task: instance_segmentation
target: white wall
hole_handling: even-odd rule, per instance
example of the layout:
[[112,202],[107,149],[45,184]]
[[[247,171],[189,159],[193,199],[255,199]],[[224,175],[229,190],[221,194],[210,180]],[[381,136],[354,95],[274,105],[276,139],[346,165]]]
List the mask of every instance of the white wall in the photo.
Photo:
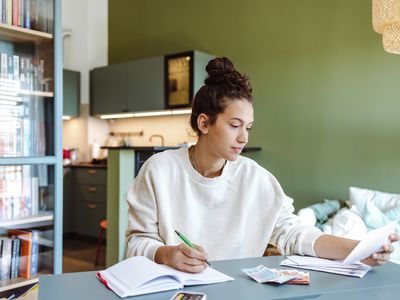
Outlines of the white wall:
[[85,104],[89,103],[89,71],[95,67],[106,66],[108,63],[108,0],[62,0],[62,19],[63,31],[71,31],[71,36],[64,38],[64,68],[79,71],[81,72],[81,103]]
[[80,117],[69,121],[64,121],[63,134],[63,148],[79,148],[79,160],[84,161],[90,160],[90,146],[95,139],[101,144],[103,144],[108,134],[108,122],[89,117],[89,71],[96,67],[108,65],[108,0],[62,0],[62,16],[63,32],[71,32],[70,36],[64,37],[64,68],[81,72],[81,108]]
[[148,117],[124,119],[118,119],[110,123],[110,131],[117,133],[126,132],[138,132],[143,131],[143,136],[135,136],[131,138],[132,144],[134,146],[161,146],[161,138],[154,137],[150,142],[150,137],[154,134],[161,134],[164,138],[164,146],[176,146],[179,144],[196,142],[197,138],[195,134],[191,129],[189,123],[189,115],[178,115],[174,116],[166,116]]

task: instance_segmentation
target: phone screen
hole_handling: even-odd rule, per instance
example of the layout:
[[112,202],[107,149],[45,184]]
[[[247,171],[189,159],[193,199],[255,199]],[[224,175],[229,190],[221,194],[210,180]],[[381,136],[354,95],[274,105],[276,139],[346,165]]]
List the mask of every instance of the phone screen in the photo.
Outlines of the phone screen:
[[175,294],[170,300],[206,300],[206,294],[198,292],[179,292]]

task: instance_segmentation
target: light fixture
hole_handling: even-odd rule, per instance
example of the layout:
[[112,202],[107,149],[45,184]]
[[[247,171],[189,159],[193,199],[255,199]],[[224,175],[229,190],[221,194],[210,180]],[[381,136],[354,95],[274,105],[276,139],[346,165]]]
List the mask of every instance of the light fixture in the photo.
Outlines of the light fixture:
[[372,0],[372,21],[374,30],[378,33],[382,34],[383,47],[387,52],[396,54],[400,54],[400,0]]
[[67,115],[63,115],[62,118],[62,120],[71,120],[72,117]]
[[176,109],[174,110],[160,110],[156,111],[138,112],[133,113],[117,114],[112,114],[100,115],[101,120],[102,119],[116,119],[123,118],[144,117],[165,116],[176,115],[190,114],[192,109]]
[[126,114],[114,114],[100,115],[100,118],[103,119],[110,119],[125,118],[129,118],[134,116],[134,114],[132,113],[128,113]]

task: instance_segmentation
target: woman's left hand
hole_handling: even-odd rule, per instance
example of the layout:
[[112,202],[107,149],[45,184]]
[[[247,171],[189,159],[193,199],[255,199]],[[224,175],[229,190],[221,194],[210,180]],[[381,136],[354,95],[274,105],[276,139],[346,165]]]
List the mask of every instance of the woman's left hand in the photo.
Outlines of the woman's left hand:
[[390,258],[391,253],[394,251],[394,247],[392,244],[400,239],[399,235],[395,234],[391,234],[389,237],[389,244],[385,245],[382,246],[381,251],[373,253],[367,258],[361,261],[364,263],[371,266],[377,266],[385,264]]

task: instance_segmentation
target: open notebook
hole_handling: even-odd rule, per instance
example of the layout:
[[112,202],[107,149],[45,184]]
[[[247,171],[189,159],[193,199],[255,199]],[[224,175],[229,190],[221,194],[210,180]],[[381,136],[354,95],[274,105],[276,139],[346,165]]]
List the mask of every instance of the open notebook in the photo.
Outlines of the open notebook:
[[104,270],[97,273],[98,278],[121,298],[157,292],[183,288],[184,286],[208,284],[229,281],[235,279],[209,267],[200,273],[193,274],[182,272],[174,269],[167,266],[158,264],[142,256],[135,256],[120,262]]

